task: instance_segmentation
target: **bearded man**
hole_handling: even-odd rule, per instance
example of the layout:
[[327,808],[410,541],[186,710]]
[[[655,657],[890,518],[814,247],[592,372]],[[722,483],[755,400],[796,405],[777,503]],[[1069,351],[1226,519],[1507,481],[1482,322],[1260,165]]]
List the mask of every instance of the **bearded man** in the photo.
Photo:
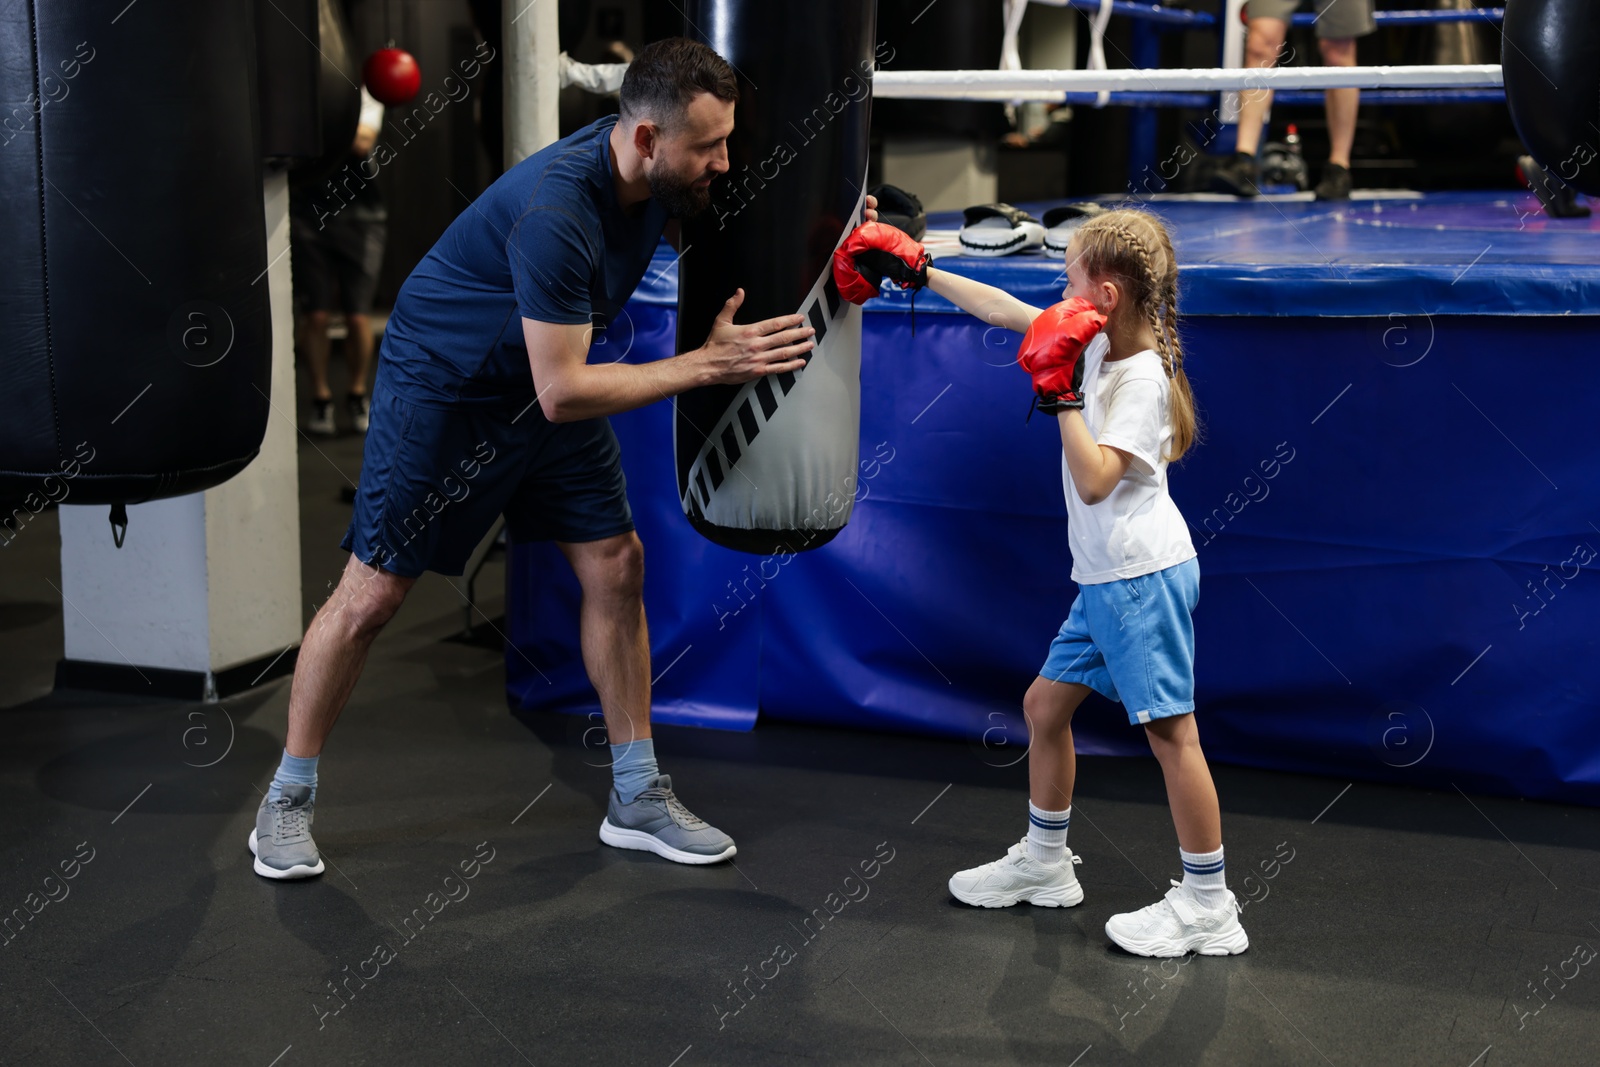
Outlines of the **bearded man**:
[[735,326],[744,290],[734,291],[701,348],[645,364],[586,361],[592,340],[617,315],[646,271],[669,218],[706,210],[712,181],[726,172],[738,90],[733,69],[709,47],[680,37],[646,46],[630,65],[621,89],[620,115],[601,119],[513,166],[457,218],[402,285],[384,335],[354,515],[342,545],[352,553],[338,587],[307,629],[292,683],[286,748],[250,838],[256,874],[275,879],[311,877],[325,870],[311,833],[319,755],[362,670],[372,642],[425,569],[456,576],[501,513],[512,541],[554,540],[582,585],[581,644],[585,666],[599,696],[614,756],[612,789],[599,837],[608,845],[652,851],[673,861],[703,865],[735,856],[733,840],[687,811],[656,764],[650,725],[650,656],[642,597],[643,555],[628,505],[618,443],[606,417],[705,385],[736,384],[802,368],[814,332],[798,314]]

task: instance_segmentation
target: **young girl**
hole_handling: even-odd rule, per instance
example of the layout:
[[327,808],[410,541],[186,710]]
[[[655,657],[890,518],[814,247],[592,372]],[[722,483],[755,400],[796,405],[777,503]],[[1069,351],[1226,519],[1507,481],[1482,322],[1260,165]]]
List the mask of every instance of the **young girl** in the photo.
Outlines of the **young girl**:
[[956,899],[985,908],[1024,903],[1072,907],[1084,898],[1073,867],[1082,861],[1066,848],[1075,774],[1071,718],[1091,689],[1124,705],[1131,722],[1143,726],[1164,776],[1185,875],[1161,901],[1137,911],[1112,916],[1105,927],[1109,938],[1130,953],[1152,956],[1231,955],[1249,947],[1234,895],[1225,885],[1219,804],[1194,724],[1192,612],[1198,599],[1199,567],[1187,527],[1167,491],[1166,464],[1181,457],[1196,437],[1196,417],[1176,327],[1177,267],[1169,236],[1159,221],[1143,212],[1119,210],[1091,218],[1077,231],[1067,250],[1065,301],[1080,297],[1094,308],[1074,303],[1040,311],[992,287],[928,266],[919,246],[912,251],[893,234],[864,244],[896,258],[867,254],[864,273],[871,282],[874,267],[904,285],[923,284],[989,324],[1028,332],[1021,358],[1059,423],[1076,599],[1022,705],[1030,729],[1028,834],[1001,859],[953,875],[948,886]]

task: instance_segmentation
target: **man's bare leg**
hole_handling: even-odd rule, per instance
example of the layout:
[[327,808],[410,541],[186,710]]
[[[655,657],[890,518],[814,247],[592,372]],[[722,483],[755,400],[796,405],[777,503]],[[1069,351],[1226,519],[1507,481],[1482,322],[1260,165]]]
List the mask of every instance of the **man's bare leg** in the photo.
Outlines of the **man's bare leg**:
[[416,579],[402,577],[360,562],[352,555],[333,594],[317,612],[302,641],[291,688],[286,752],[300,759],[319,756],[327,737],[349,698],[363,668],[373,640],[398,609]]
[[633,532],[594,542],[558,544],[578,577],[583,593],[580,615],[580,636],[585,666],[599,696],[611,745],[613,786],[600,832],[601,841],[614,847],[648,851],[682,864],[705,864],[733,858],[737,851],[731,837],[688,812],[671,792],[660,791],[667,783],[658,773],[650,722],[651,669],[648,636],[643,603],[643,552],[638,537]]
[[600,699],[611,745],[623,745],[630,741],[650,739],[650,654],[643,600],[643,548],[636,534],[632,532],[599,541],[558,544],[579,580],[582,591],[580,614],[580,642],[586,669]]
[[324,872],[323,860],[311,834],[317,779],[317,765],[324,743],[359,678],[373,639],[398,609],[414,579],[400,577],[359,562],[352,556],[334,593],[315,615],[302,641],[290,692],[288,733],[284,753],[257,814],[249,842],[257,875],[277,880],[313,877]]

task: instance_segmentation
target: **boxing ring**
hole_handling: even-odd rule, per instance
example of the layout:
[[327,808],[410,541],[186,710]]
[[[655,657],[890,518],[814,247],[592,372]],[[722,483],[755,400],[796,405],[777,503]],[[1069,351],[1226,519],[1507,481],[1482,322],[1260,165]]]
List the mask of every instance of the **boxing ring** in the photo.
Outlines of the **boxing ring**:
[[[1600,649],[1600,477],[1588,418],[1600,386],[1600,223],[1546,218],[1531,193],[1361,194],[1343,204],[1315,203],[1308,194],[1263,197],[1167,196],[1147,185],[1106,205],[1142,206],[1167,220],[1180,258],[1182,330],[1204,436],[1171,478],[1171,493],[1190,524],[1204,579],[1195,621],[1197,705],[1211,759],[1295,771],[1600,805],[1600,675],[1591,667]],[[1020,762],[1028,744],[1019,704],[1073,598],[1055,423],[1026,419],[1029,383],[1013,364],[1019,337],[960,313],[929,291],[912,300],[892,289],[863,308],[860,461],[851,522],[826,548],[797,555],[753,557],[708,544],[684,520],[675,484],[672,407],[662,403],[614,418],[644,545],[657,721],[746,731],[764,718],[964,739],[986,764]],[[1096,15],[1096,45],[1112,14],[1138,19],[1132,70],[1018,70],[1013,59],[1021,1],[1007,4],[1010,70],[876,72],[874,97],[1119,104],[1135,108],[1134,145],[1154,142],[1137,117],[1157,106],[1215,106],[1222,123],[1236,122],[1239,92],[1271,86],[1281,101],[1335,87],[1360,87],[1382,102],[1439,103],[1505,99],[1500,65],[1242,69],[1241,0],[1229,0],[1221,17],[1141,3],[1065,0]],[[578,587],[552,545],[520,545],[509,552],[507,682],[513,706],[585,714],[599,710],[578,653]],[[648,361],[674,352],[677,260],[665,246],[625,313],[595,345],[590,359]],[[1055,257],[960,258],[953,215],[930,217],[927,245],[947,267],[1043,307],[1059,300],[1063,269]],[[1092,695],[1074,722],[1079,752],[1132,755],[1149,751],[1118,706]],[[1159,33],[1200,24],[1223,30],[1220,68],[1153,70]],[[1502,19],[1501,10],[1378,12],[1378,24]],[[1130,176],[1154,164],[1154,152],[1136,148]],[[574,717],[575,735],[599,723]]]
[[[1171,475],[1172,494],[1191,526],[1204,577],[1197,614],[1197,699],[1209,756],[1232,763],[1600,804],[1600,673],[1600,481],[1590,417],[1600,386],[1600,223],[1546,221],[1531,194],[1460,193],[1369,198],[1334,207],[1291,196],[1256,202],[1156,197],[1145,205],[1169,221],[1180,255],[1186,362],[1204,418],[1205,439]],[[747,730],[761,717],[965,739],[989,763],[1018,759],[1027,745],[1018,705],[1072,599],[1056,425],[1026,417],[1029,388],[1013,361],[1017,336],[992,330],[926,292],[918,295],[913,338],[909,301],[900,293],[865,305],[860,474],[854,518],[830,546],[781,561],[726,551],[697,536],[683,519],[672,473],[670,405],[659,404],[614,418],[644,545],[658,721]],[[596,708],[576,644],[577,587],[552,545],[514,546],[510,554],[508,692],[516,706],[582,713]],[[632,362],[669,355],[675,328],[675,254],[668,247],[604,343]],[[1059,297],[1060,264],[1040,255],[997,259],[942,258],[944,265],[1044,306]],[[1147,752],[1117,707],[1093,696],[1078,713],[1080,752]],[[956,220],[934,215],[930,247]]]
[[[1218,68],[1234,71],[1244,66],[1247,0],[1224,0],[1219,14],[1129,0],[1030,0],[1034,3],[1072,8],[1092,17],[1090,24],[1090,67],[1105,69],[1103,39],[1110,17],[1125,18],[1130,24],[1129,49],[1124,58],[1133,69],[1159,69],[1163,36],[1177,32],[1210,31],[1219,33]],[[1238,91],[1214,94],[1160,88],[1149,82],[1123,90],[1072,91],[1031,95],[1027,99],[1098,107],[1117,106],[1135,109],[1129,120],[1128,174],[1143,175],[1158,167],[1156,107],[1213,109],[1231,135],[1238,113]],[[1505,93],[1492,85],[1443,81],[1420,88],[1396,89],[1382,83],[1363,85],[1367,105],[1405,105],[1486,103],[1503,102]],[[1504,7],[1453,10],[1379,10],[1372,13],[1378,28],[1459,23],[1499,25],[1504,21]],[[1029,0],[1005,0],[1006,37],[1002,66],[1020,68],[1015,42]],[[1286,107],[1320,104],[1327,82],[1318,82],[1316,90],[1292,89],[1275,93],[1274,104]],[[1290,17],[1293,27],[1313,26],[1319,16],[1304,10]],[[1230,151],[1234,140],[1227,135],[1212,150]]]

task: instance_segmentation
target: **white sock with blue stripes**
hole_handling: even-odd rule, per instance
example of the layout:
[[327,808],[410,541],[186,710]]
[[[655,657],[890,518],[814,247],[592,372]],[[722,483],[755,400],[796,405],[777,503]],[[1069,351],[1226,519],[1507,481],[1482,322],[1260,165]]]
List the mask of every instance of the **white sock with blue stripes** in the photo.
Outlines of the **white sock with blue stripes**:
[[1226,902],[1224,851],[1220,846],[1212,853],[1191,853],[1179,848],[1184,872],[1183,884],[1204,908],[1221,908]]
[[1061,861],[1065,850],[1070,820],[1071,805],[1064,811],[1054,812],[1037,807],[1029,800],[1029,822],[1026,851],[1030,858],[1043,863],[1053,864]]

